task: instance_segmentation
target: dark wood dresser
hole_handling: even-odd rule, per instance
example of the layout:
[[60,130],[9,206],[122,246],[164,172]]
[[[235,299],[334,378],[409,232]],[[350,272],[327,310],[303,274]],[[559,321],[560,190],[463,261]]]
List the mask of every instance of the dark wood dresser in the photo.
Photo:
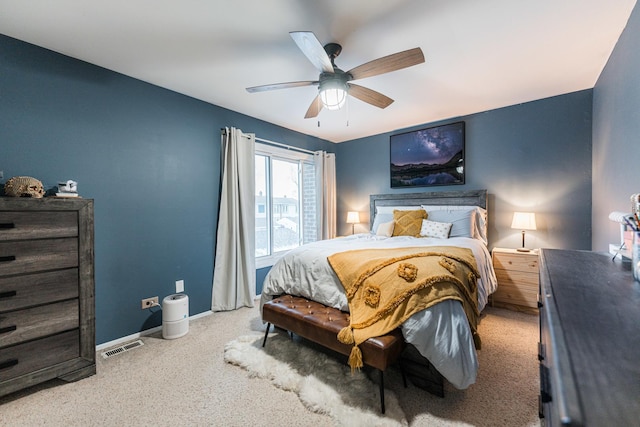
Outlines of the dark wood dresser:
[[611,260],[611,255],[585,251],[542,249],[540,256],[540,338],[539,349],[541,389],[540,398],[540,410],[544,425],[595,426],[640,426],[640,283],[634,281],[629,264]]
[[93,200],[52,198],[37,199],[0,197],[0,396],[55,378],[72,381],[95,374],[95,337],[93,219]]

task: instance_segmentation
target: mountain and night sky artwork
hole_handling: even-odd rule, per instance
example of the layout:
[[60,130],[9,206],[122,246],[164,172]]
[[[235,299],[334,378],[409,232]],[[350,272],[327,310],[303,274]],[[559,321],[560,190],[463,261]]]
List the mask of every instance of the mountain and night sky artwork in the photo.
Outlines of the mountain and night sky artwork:
[[464,121],[448,124],[390,136],[391,188],[464,184],[464,154],[465,134]]

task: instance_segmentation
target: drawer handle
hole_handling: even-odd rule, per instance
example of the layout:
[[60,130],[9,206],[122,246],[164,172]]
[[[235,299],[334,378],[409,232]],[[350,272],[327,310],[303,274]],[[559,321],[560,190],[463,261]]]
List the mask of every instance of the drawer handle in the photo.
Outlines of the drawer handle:
[[17,258],[13,255],[8,255],[10,256],[1,256],[0,258],[0,262],[6,262],[15,261],[16,259]]
[[13,223],[0,223],[0,230],[5,229],[11,229],[15,228],[15,224]]
[[0,334],[11,332],[17,330],[17,326],[16,325],[13,325],[9,326],[0,328]]
[[12,291],[0,292],[0,299],[5,298],[9,298],[17,295],[17,291],[13,290]]
[[18,364],[18,359],[10,359],[0,363],[0,370],[2,369],[6,369],[14,366]]

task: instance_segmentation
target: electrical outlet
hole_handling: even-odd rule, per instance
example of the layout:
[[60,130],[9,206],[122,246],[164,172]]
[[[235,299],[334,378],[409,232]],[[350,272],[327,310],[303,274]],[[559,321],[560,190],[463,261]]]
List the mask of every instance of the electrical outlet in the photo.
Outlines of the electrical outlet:
[[153,297],[144,299],[141,300],[141,309],[147,309],[152,307],[158,305],[158,297],[157,296]]
[[179,293],[184,292],[184,280],[179,280],[175,282],[176,289],[176,293]]

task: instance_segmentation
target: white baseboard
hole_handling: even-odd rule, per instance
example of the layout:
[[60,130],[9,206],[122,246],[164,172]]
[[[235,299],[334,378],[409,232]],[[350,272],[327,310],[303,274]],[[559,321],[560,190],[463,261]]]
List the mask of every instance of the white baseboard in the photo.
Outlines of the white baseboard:
[[[140,332],[123,337],[104,343],[100,344],[96,346],[96,353],[104,349],[117,346],[123,343],[135,340],[141,337],[149,335],[162,330],[162,325],[157,327],[151,328]],[[188,317],[190,321],[213,314],[214,313],[210,310]]]

